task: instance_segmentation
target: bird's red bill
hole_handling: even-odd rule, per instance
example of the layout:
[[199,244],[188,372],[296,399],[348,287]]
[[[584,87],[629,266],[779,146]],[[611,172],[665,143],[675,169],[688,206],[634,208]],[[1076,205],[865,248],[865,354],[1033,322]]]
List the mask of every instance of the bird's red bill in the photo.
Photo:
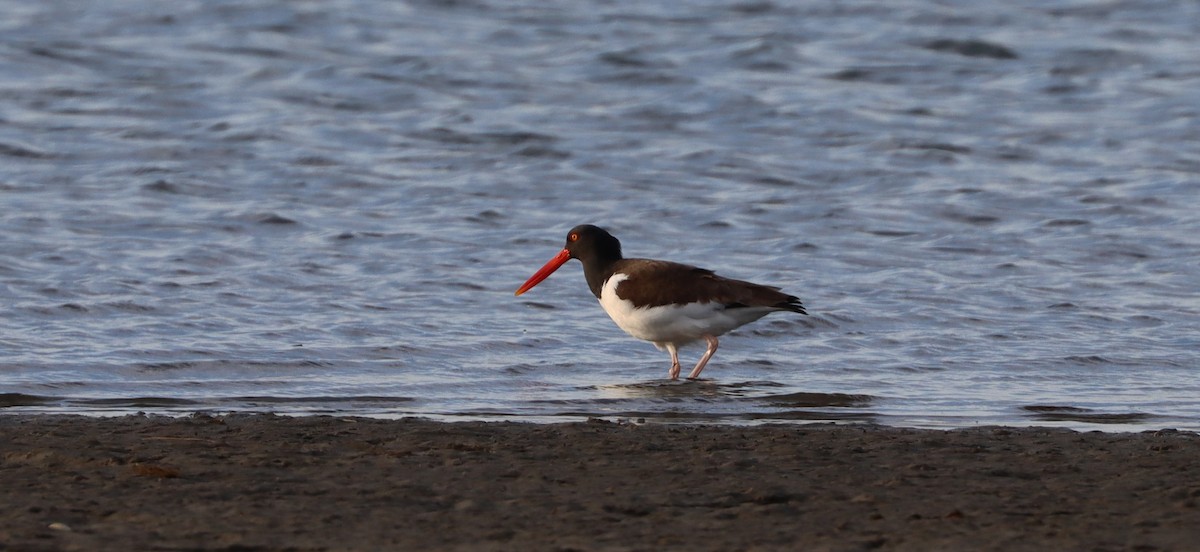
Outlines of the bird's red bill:
[[519,296],[535,286],[542,281],[568,261],[571,257],[569,251],[565,248],[548,262],[527,280],[520,288],[516,290],[515,295]]

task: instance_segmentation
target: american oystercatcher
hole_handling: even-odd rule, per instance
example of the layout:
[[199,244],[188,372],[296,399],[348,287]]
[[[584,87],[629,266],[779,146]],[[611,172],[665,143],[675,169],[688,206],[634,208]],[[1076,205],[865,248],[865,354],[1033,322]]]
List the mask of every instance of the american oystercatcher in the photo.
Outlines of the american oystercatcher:
[[518,297],[538,284],[572,258],[582,261],[587,284],[603,308],[618,326],[633,337],[651,342],[660,350],[666,349],[671,355],[672,365],[668,372],[670,379],[677,379],[680,372],[677,348],[702,338],[707,344],[707,350],[689,374],[688,379],[697,378],[718,347],[718,336],[776,311],[786,311],[807,314],[798,297],[781,292],[779,288],[720,277],[709,270],[667,261],[623,258],[619,241],[604,229],[593,225],[579,225],[569,231],[564,249],[528,279],[515,293]]

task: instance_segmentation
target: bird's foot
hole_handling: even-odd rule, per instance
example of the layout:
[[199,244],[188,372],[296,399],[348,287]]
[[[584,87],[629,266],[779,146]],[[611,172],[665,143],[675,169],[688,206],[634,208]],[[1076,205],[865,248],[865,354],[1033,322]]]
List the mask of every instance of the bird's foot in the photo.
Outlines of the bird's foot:
[[671,366],[668,373],[669,379],[673,380],[677,380],[679,375],[681,371],[681,367],[677,362]]

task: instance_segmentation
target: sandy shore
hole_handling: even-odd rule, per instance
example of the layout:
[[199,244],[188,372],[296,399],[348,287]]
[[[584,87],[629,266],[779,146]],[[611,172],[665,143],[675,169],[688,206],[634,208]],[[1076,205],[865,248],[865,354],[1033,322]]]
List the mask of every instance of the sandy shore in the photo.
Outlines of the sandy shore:
[[988,428],[945,432],[854,426],[805,426],[729,427],[672,425],[465,423],[325,417],[289,418],[266,415],[101,418],[0,415],[0,550],[1005,550],[1200,550],[1200,436],[1170,431],[1134,434],[1079,433],[1065,430]]

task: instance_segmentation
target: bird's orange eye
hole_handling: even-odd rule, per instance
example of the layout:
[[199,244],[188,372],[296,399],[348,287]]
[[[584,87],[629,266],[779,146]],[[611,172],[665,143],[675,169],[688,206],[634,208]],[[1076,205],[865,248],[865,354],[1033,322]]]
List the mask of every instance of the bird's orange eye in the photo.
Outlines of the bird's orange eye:
[[576,233],[572,233],[568,235],[568,239],[569,241],[574,242],[578,240],[580,236]]

